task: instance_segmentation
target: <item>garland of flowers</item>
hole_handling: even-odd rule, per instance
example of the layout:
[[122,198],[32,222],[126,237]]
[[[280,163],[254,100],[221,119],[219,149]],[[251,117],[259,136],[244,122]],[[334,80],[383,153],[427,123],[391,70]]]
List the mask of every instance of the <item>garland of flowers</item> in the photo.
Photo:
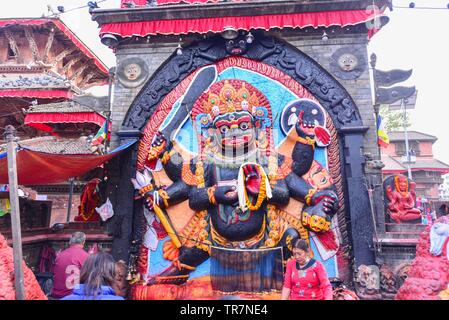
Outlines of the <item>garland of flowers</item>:
[[[250,211],[254,211],[258,210],[261,206],[266,197],[266,180],[262,173],[261,177],[261,181],[258,195],[256,203],[253,205],[248,196],[246,188],[244,189],[246,205],[247,207]],[[260,175],[260,171],[258,169],[259,173]]]
[[403,197],[406,197],[408,194],[409,186],[408,181],[409,180],[405,179],[406,183],[406,191],[404,192],[401,191],[399,185],[399,176],[395,176],[394,178],[394,182],[396,191],[400,193]]
[[95,208],[92,208],[91,212],[86,216],[85,212],[85,208],[82,204],[80,207],[80,215],[85,221],[89,221],[87,220],[91,219],[95,212]]

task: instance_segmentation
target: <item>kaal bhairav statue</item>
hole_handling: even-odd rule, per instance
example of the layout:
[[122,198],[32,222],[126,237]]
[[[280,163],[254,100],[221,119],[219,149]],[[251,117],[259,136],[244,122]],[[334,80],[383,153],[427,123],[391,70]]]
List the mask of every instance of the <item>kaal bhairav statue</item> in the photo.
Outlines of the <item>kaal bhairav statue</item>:
[[[283,260],[287,260],[291,255],[291,243],[298,238],[309,239],[311,234],[321,239],[328,248],[337,249],[338,245],[331,227],[332,218],[338,208],[338,198],[329,171],[314,159],[316,148],[325,148],[331,141],[331,136],[326,127],[326,112],[313,98],[302,98],[289,101],[277,115],[273,116],[269,101],[262,91],[243,79],[217,79],[216,66],[208,66],[201,69],[190,79],[190,83],[169,116],[153,135],[145,160],[145,169],[137,173],[132,183],[146,204],[145,213],[149,227],[139,257],[137,279],[147,285],[169,284],[174,285],[185,283],[196,269],[211,256],[211,248],[220,248],[238,253],[282,247]],[[188,122],[192,123],[191,132],[196,140],[196,152],[188,152],[175,137],[180,135],[179,131]],[[156,274],[149,270],[149,251],[161,250],[164,261],[171,261],[170,265]],[[187,202],[194,215],[180,227],[175,227],[172,217],[182,217],[184,210],[166,214],[171,207]],[[291,143],[282,153],[274,142],[274,126],[282,131]],[[293,215],[284,210],[290,201],[297,201],[304,204]],[[167,184],[156,177],[159,172],[165,172]],[[169,239],[159,248],[158,241],[168,235]]]

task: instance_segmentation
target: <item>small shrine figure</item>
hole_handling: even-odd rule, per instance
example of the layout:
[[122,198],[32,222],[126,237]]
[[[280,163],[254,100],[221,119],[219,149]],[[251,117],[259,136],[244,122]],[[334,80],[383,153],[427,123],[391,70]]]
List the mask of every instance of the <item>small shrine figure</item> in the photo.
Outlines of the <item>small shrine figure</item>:
[[416,184],[403,175],[397,175],[393,177],[394,188],[387,182],[392,181],[387,179],[384,183],[384,186],[386,186],[386,195],[389,201],[387,208],[389,212],[390,216],[395,222],[400,223],[404,221],[416,220],[421,218],[421,213],[419,209],[415,208],[415,203],[416,195],[415,190]]
[[100,221],[100,216],[95,209],[95,208],[99,207],[102,201],[100,196],[99,185],[101,181],[98,177],[88,182],[83,189],[82,193],[80,197],[81,202],[78,208],[80,213],[74,218],[74,221],[81,222],[91,222]]

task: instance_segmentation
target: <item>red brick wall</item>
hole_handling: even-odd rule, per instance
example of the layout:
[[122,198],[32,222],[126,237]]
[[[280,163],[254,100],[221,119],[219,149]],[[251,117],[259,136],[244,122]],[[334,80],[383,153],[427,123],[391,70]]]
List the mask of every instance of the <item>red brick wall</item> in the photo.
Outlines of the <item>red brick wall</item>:
[[420,156],[429,156],[429,157],[433,156],[432,145],[432,143],[430,142],[421,142],[419,147],[420,149]]
[[387,155],[394,156],[396,155],[396,152],[394,143],[390,143],[386,148],[382,148],[381,151],[382,153]]
[[[48,200],[52,200],[52,213],[50,223],[50,227],[55,223],[65,223],[67,218],[68,194],[53,194],[51,195],[47,195]],[[80,194],[74,194],[72,198],[72,205],[70,221],[74,221],[74,217],[78,215],[78,207],[80,203]]]

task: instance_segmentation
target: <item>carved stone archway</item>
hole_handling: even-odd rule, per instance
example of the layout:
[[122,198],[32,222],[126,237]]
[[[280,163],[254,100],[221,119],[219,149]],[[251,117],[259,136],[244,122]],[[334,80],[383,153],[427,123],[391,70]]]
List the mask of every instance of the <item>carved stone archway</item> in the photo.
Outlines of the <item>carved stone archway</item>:
[[[363,169],[364,159],[362,155],[363,135],[367,129],[363,124],[359,111],[353,100],[343,86],[319,64],[298,49],[283,41],[272,37],[256,36],[254,42],[243,50],[242,56],[257,61],[270,65],[290,76],[313,94],[330,116],[336,128],[340,145],[340,158],[345,185],[345,197],[347,234],[355,261],[356,266],[363,264],[369,265],[374,263],[374,256],[372,240],[373,230],[368,194],[365,187]],[[226,49],[225,40],[219,36],[192,44],[183,49],[182,55],[173,54],[154,74],[144,86],[130,107],[118,134],[122,142],[139,139],[147,122],[165,96],[194,71],[201,67],[214,63],[231,55]],[[142,237],[138,225],[142,218],[141,207],[133,199],[134,190],[129,182],[135,171],[137,156],[137,144],[120,162],[121,174],[120,172],[115,220],[121,232],[114,238],[113,251],[117,259],[128,259],[131,242]]]

